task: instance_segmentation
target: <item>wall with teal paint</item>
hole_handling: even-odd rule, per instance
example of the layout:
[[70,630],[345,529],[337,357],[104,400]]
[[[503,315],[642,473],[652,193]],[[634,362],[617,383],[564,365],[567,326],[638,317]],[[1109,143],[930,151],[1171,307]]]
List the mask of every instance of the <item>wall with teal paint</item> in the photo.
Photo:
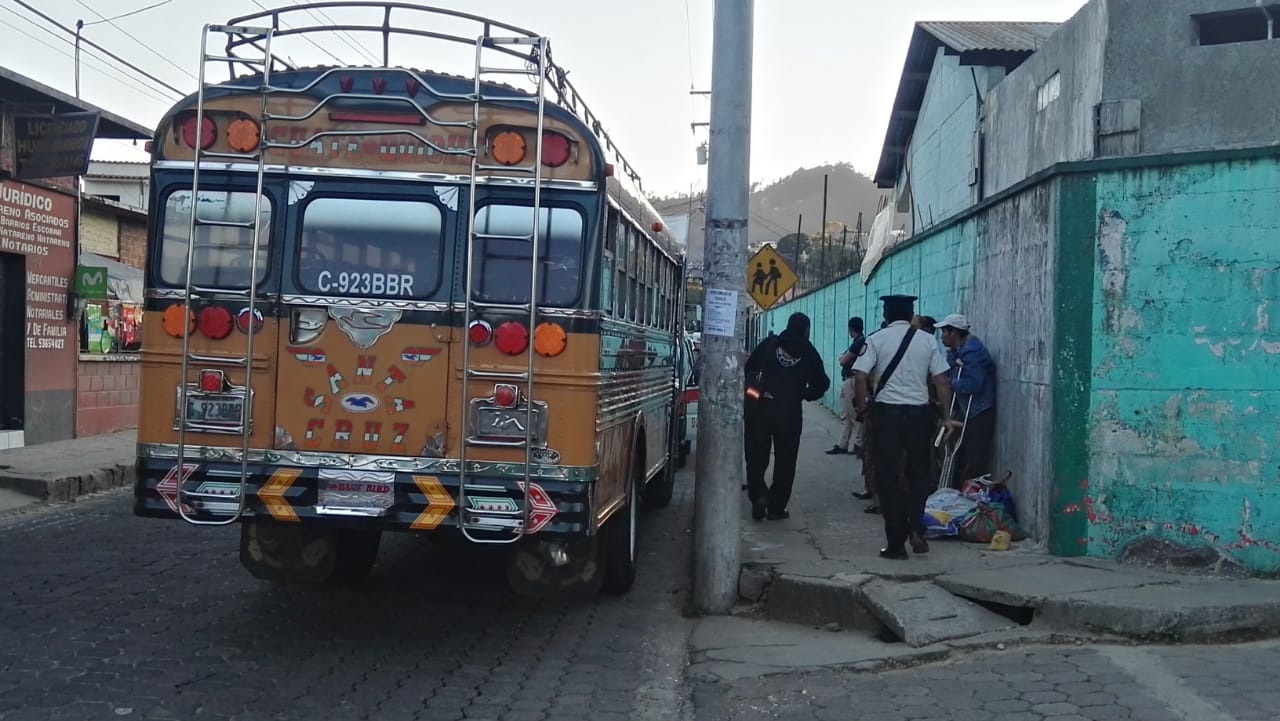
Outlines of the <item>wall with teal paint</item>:
[[973,217],[939,228],[888,254],[865,285],[857,273],[772,310],[765,318],[769,328],[780,333],[791,313],[804,312],[813,319],[813,342],[823,357],[834,384],[823,403],[833,410],[838,410],[838,356],[847,345],[847,318],[852,315],[862,315],[869,330],[878,329],[882,319],[881,294],[904,293],[918,296],[917,312],[940,319],[953,312],[969,314],[976,334],[986,343],[998,366],[996,469],[1011,471],[1021,521],[1038,540],[1047,537],[1051,474],[1049,462],[1052,432],[1053,287],[1053,229],[1056,222],[1057,180],[1051,180],[987,208]]
[[1270,318],[1280,294],[1280,160],[1274,158],[1198,164],[1099,174],[1097,186],[1099,215],[1094,290],[1089,487],[1085,507],[1090,521],[1089,554],[1116,557],[1140,539],[1152,538],[1195,549],[1210,548],[1259,572],[1280,573],[1280,425],[1280,320],[1274,328]]

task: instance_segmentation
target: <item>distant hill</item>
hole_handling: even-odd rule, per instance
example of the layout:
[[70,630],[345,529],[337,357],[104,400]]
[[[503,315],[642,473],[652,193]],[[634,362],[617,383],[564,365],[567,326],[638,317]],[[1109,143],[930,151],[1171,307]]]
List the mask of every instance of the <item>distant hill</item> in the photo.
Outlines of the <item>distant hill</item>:
[[[863,231],[868,230],[885,192],[876,188],[870,178],[858,172],[848,162],[798,170],[783,178],[767,184],[753,184],[750,205],[751,211],[749,241],[753,248],[767,242],[778,242],[782,237],[796,233],[798,216],[803,216],[802,231],[805,235],[818,236],[821,229],[824,175],[828,175],[828,205],[827,210],[828,232],[837,232],[838,228],[848,225],[851,239],[856,228],[859,212],[863,217]],[[651,199],[661,214],[668,217],[687,213],[691,205],[695,211],[690,226],[697,239],[704,225],[704,218],[699,210],[703,203],[703,194],[692,197],[681,195]]]

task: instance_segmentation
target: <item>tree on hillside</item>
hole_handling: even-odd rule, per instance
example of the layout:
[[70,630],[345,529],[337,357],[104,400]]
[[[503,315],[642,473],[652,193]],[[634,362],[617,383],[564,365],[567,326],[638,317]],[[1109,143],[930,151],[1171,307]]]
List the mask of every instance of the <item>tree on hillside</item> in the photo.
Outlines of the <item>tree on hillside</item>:
[[797,238],[799,242],[799,250],[802,256],[809,251],[810,243],[810,239],[808,235],[791,233],[781,238],[775,243],[778,251],[788,263],[794,264],[796,256],[796,252]]

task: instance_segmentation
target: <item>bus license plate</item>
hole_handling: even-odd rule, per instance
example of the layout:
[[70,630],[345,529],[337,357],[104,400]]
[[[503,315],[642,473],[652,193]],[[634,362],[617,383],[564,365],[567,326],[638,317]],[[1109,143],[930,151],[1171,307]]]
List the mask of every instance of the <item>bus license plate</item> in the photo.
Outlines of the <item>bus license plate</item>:
[[330,469],[320,469],[319,474],[317,511],[321,513],[331,513],[361,515],[383,515],[394,503],[394,472],[376,472]]
[[243,422],[244,414],[244,398],[237,396],[188,396],[186,418],[189,423],[239,426]]

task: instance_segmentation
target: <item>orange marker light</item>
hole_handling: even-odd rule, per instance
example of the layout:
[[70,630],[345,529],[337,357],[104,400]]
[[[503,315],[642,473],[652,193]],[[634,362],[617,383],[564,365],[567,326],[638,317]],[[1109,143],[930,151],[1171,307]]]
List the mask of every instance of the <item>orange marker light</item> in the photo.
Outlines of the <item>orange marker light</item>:
[[505,165],[515,165],[523,161],[527,150],[526,141],[522,135],[513,131],[505,131],[494,137],[491,143],[491,155],[496,162]]
[[550,322],[544,322],[535,328],[534,341],[535,351],[540,355],[546,357],[555,357],[564,351],[567,345],[567,334],[561,326]]
[[227,129],[227,140],[230,147],[236,152],[247,153],[258,149],[260,142],[260,129],[257,123],[247,118],[240,118],[231,122]]
[[195,331],[197,323],[196,315],[183,304],[176,304],[167,308],[162,315],[162,326],[166,333],[176,338],[182,338],[184,333],[189,334]]

